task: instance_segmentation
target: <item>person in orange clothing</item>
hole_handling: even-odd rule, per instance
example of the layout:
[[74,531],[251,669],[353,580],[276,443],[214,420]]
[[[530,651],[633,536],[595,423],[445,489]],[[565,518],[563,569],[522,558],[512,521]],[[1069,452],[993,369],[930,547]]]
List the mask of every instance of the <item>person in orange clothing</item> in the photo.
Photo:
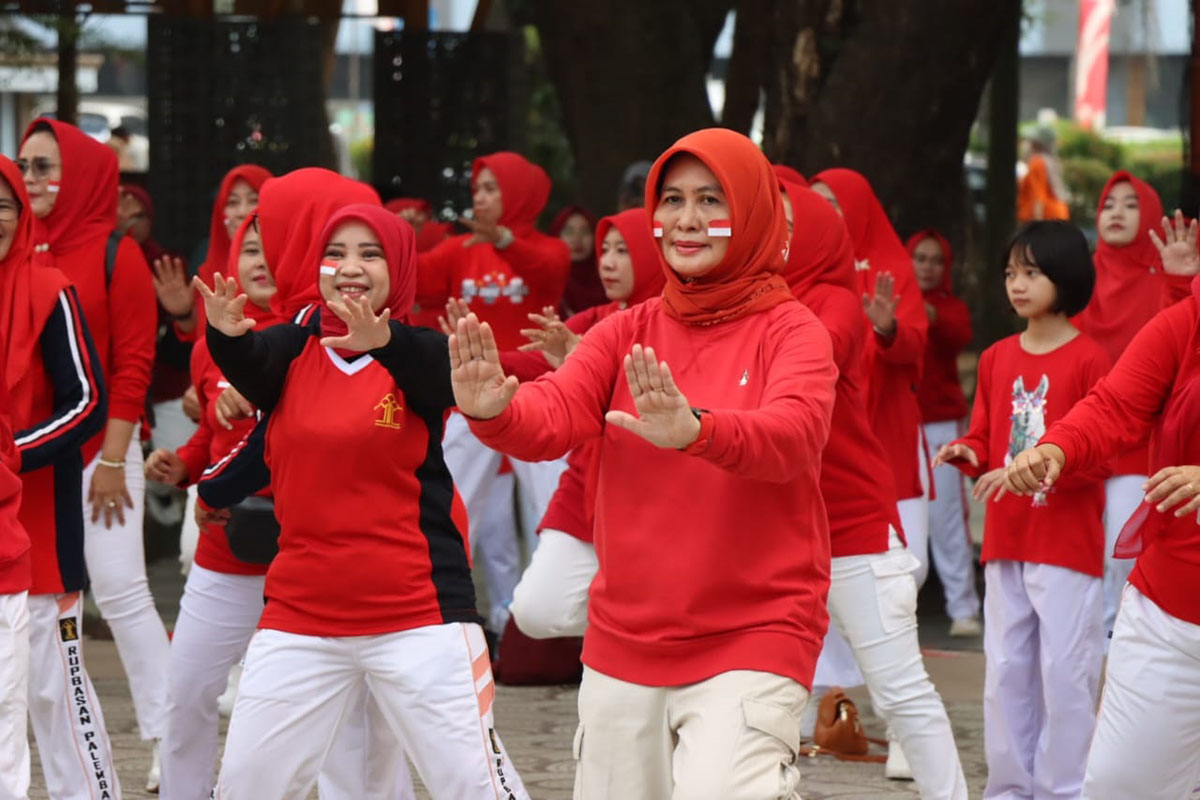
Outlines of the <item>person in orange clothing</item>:
[[[533,226],[549,197],[552,182],[543,170],[516,153],[499,152],[476,159],[473,166],[473,219],[461,220],[472,232],[447,239],[431,251],[419,256],[417,302],[423,309],[442,308],[450,298],[461,298],[479,318],[491,324],[501,351],[515,350],[527,341],[520,331],[529,326],[528,314],[559,305],[571,270],[570,252],[563,240],[537,232]],[[470,522],[470,540],[488,588],[487,628],[498,637],[507,625],[513,592],[521,574],[521,542],[510,512],[512,493],[499,485],[510,478],[501,473],[502,455],[480,444],[460,414],[452,414],[445,427],[444,456],[466,505]],[[532,541],[536,524],[545,513],[566,463],[564,458],[538,464],[511,460],[526,525],[523,533]]]
[[1062,176],[1061,165],[1056,153],[1056,138],[1053,129],[1042,127],[1029,140],[1031,154],[1027,162],[1028,172],[1019,180],[1017,217],[1020,223],[1035,220],[1068,220],[1070,195]]

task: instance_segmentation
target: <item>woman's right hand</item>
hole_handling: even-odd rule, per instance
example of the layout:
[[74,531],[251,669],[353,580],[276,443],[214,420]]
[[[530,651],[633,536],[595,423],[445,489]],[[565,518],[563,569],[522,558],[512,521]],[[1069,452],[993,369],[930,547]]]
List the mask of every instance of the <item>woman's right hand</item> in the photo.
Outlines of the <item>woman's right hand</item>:
[[965,444],[957,443],[951,443],[945,445],[939,450],[931,465],[931,469],[953,461],[964,460],[973,467],[978,468],[978,458],[974,450]]
[[219,272],[214,275],[214,285],[211,290],[199,277],[194,279],[193,286],[204,298],[208,323],[227,337],[239,337],[250,331],[256,324],[255,320],[244,315],[244,309],[248,299],[244,293],[240,293],[237,283],[233,279],[226,280]]
[[1185,222],[1182,212],[1177,208],[1173,227],[1170,218],[1164,216],[1162,220],[1164,238],[1160,239],[1155,230],[1150,230],[1149,235],[1160,255],[1165,272],[1172,275],[1189,276],[1200,274],[1200,253],[1197,248],[1200,237],[1197,221],[1193,220],[1190,225]]
[[232,421],[250,418],[254,413],[254,407],[234,388],[230,386],[223,391],[218,396],[214,404],[214,411],[217,421],[227,430],[233,430]]
[[187,466],[175,452],[168,449],[157,449],[150,454],[145,465],[145,472],[148,479],[172,486],[177,486],[187,478]]
[[519,381],[513,376],[506,377],[500,364],[499,353],[490,326],[486,323],[481,324],[473,312],[458,321],[456,332],[450,335],[448,340],[451,366],[451,382],[457,406],[463,414],[476,419],[490,419],[499,415],[508,405],[517,391]]
[[547,362],[555,369],[559,368],[582,338],[570,330],[558,316],[556,311],[551,305],[543,308],[542,314],[531,313],[526,316],[540,328],[521,329],[520,333],[531,341],[517,348],[521,351],[541,351]]

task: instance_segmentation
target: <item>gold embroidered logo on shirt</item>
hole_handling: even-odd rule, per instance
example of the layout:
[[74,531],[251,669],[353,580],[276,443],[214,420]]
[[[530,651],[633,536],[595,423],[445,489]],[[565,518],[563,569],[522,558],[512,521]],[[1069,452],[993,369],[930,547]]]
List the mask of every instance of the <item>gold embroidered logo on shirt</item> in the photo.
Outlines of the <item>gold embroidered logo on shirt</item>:
[[398,430],[402,425],[396,421],[397,415],[404,410],[403,406],[397,399],[394,393],[388,392],[373,409],[382,412],[381,418],[375,420],[375,426]]

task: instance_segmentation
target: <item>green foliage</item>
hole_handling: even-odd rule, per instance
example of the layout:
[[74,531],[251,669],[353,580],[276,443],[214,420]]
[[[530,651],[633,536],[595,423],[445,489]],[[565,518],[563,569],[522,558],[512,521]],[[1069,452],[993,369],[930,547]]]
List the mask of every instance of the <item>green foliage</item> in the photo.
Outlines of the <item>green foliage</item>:
[[1104,163],[1110,167],[1110,172],[1128,167],[1128,156],[1126,148],[1123,144],[1105,139],[1096,133],[1073,125],[1060,123],[1058,127],[1058,155],[1064,162],[1069,159],[1092,160]]
[[372,169],[374,142],[373,138],[363,138],[349,144],[349,154],[351,163],[357,177],[361,180],[370,181],[373,174]]

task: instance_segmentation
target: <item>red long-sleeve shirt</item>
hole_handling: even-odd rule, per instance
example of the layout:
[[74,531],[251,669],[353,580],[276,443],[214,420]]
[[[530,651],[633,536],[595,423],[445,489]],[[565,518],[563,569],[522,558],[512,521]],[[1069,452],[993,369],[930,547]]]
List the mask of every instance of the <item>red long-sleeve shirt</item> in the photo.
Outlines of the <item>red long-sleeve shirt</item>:
[[[616,678],[646,685],[672,686],[696,682],[733,669],[759,670],[787,676],[809,686],[828,620],[825,604],[829,575],[828,522],[819,489],[820,455],[828,435],[836,375],[828,334],[813,314],[799,304],[788,303],[720,325],[687,327],[664,314],[660,299],[652,299],[593,327],[560,369],[520,388],[507,410],[492,420],[471,420],[472,430],[488,445],[526,460],[557,458],[587,439],[603,436],[597,495],[595,542],[600,569],[591,589],[583,661],[591,667]],[[659,358],[669,362],[677,386],[692,405],[710,410],[713,421],[710,443],[699,456],[658,447],[603,421],[610,408],[636,413],[621,364],[635,342],[654,347]]]
[[[980,358],[975,402],[967,435],[955,441],[974,450],[980,466],[972,469],[963,459],[954,464],[971,477],[1005,466],[1015,454],[1035,445],[1047,426],[1062,418],[1106,373],[1110,364],[1103,349],[1083,333],[1050,353],[1034,355],[1021,348],[1020,335],[1009,336],[984,351]],[[1103,481],[1110,468],[1106,462],[1058,483],[1044,498],[1008,495],[987,504],[981,562],[1000,559],[1056,565],[1099,577],[1104,574]]]
[[[1152,458],[1158,447],[1157,437],[1165,408],[1196,323],[1196,303],[1192,298],[1165,309],[1142,328],[1105,379],[1064,418],[1051,426],[1040,442],[1057,445],[1066,455],[1065,475],[1093,469],[1150,433]],[[1166,527],[1139,556],[1129,579],[1140,591],[1168,613],[1193,624],[1200,624],[1200,530],[1195,514],[1175,519],[1172,510]],[[1186,463],[1200,463],[1200,430],[1194,430],[1183,448]]]
[[[176,452],[187,466],[188,473],[183,485],[190,485],[198,482],[206,467],[233,451],[236,447],[254,427],[256,420],[252,418],[232,421],[232,430],[227,429],[217,421],[215,403],[220,394],[231,386],[212,359],[205,340],[201,338],[193,347],[190,369],[192,382],[197,391],[201,411],[198,427],[190,439]],[[253,564],[238,559],[230,550],[223,526],[209,524],[202,529],[195,556],[195,563],[206,569],[221,573],[244,575],[262,575],[267,573],[267,564]],[[269,490],[259,493],[269,495]]]
[[971,340],[973,335],[969,311],[965,303],[951,295],[939,292],[925,293],[924,301],[934,307],[936,317],[930,322],[918,398],[923,422],[956,421],[966,417],[968,409],[959,376],[957,359],[962,350]]

